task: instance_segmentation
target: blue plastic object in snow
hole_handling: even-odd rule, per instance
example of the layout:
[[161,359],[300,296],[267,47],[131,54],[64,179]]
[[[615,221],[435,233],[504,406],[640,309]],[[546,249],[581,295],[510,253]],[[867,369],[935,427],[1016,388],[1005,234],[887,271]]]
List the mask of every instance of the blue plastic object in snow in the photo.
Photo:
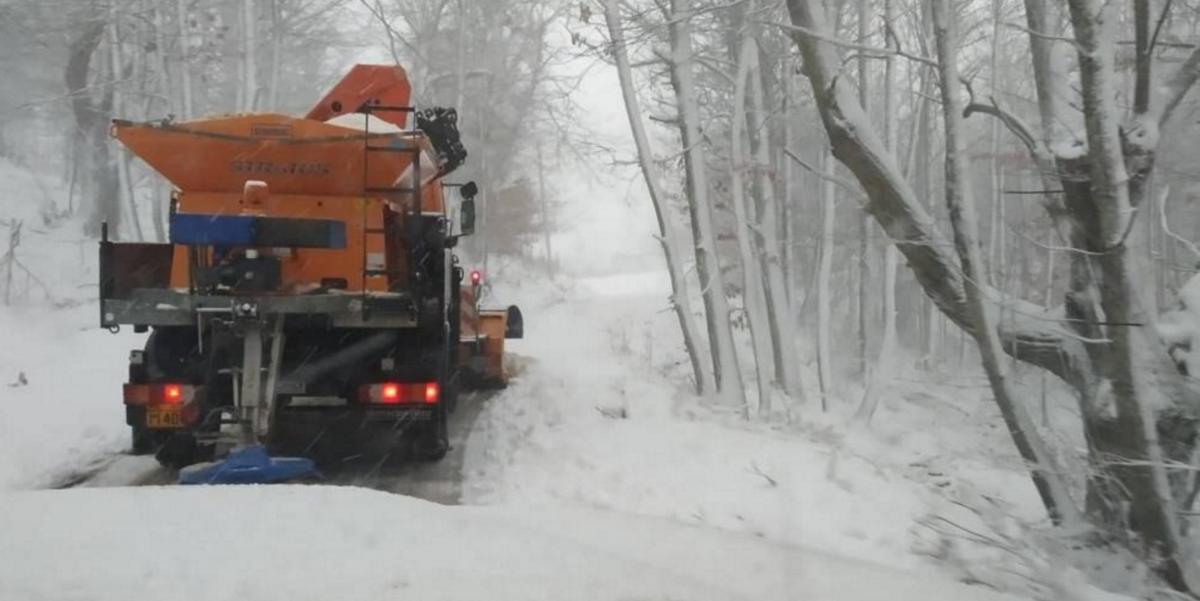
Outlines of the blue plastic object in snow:
[[179,478],[179,484],[265,484],[286,482],[308,477],[321,477],[320,473],[311,459],[292,457],[271,457],[262,445],[253,445],[230,453],[228,457],[220,462],[181,471]]

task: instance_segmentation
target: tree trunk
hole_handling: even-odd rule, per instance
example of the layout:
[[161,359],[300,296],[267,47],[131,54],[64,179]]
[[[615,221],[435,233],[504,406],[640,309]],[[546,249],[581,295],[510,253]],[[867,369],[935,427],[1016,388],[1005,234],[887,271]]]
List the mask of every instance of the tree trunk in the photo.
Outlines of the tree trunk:
[[[856,412],[855,419],[868,424],[878,407],[882,392],[887,389],[887,384],[895,367],[897,338],[896,325],[896,275],[898,264],[897,250],[894,244],[887,243],[885,247],[883,294],[884,327],[874,373],[863,395],[863,401]],[[883,122],[884,144],[890,153],[896,155],[896,121],[892,104],[895,95],[894,56],[889,55],[886,60],[883,93]],[[885,24],[890,24],[895,19],[893,0],[885,0]]]
[[176,12],[176,19],[179,31],[180,57],[180,83],[182,98],[181,119],[186,121],[194,116],[194,109],[190,70],[189,48],[190,40],[190,29],[185,0],[176,0],[175,4]]
[[82,198],[91,205],[87,227],[89,234],[99,234],[101,222],[107,222],[114,235],[119,235],[120,218],[119,187],[111,157],[108,136],[108,120],[111,109],[111,86],[100,86],[107,94],[98,105],[89,89],[92,58],[105,34],[107,22],[100,18],[80,23],[80,31],[70,44],[64,78],[71,104],[76,129],[77,143],[88,149],[77,154],[86,164],[82,171],[85,177]]
[[1100,302],[1105,321],[1108,344],[1104,373],[1110,380],[1116,408],[1115,431],[1108,432],[1104,439],[1094,441],[1109,458],[1122,464],[1111,468],[1129,494],[1131,521],[1152,552],[1164,558],[1161,573],[1175,588],[1194,591],[1197,584],[1186,545],[1181,539],[1177,511],[1165,467],[1165,457],[1158,438],[1158,425],[1151,408],[1167,406],[1161,390],[1151,384],[1156,362],[1152,357],[1157,350],[1147,343],[1139,329],[1125,325],[1142,322],[1146,317],[1132,286],[1124,238],[1134,214],[1130,188],[1135,186],[1126,167],[1127,160],[1118,126],[1119,112],[1115,98],[1114,48],[1109,19],[1116,17],[1111,8],[1091,0],[1069,0],[1069,9],[1077,43],[1090,168],[1091,192],[1097,215],[1096,237],[1109,249],[1097,261],[1100,268]]
[[693,227],[697,271],[702,289],[717,390],[723,402],[742,411],[746,411],[745,394],[730,322],[731,316],[718,257],[713,209],[709,195],[709,187],[692,70],[693,54],[690,19],[691,15],[690,0],[672,0],[669,31],[671,43],[671,80],[679,113],[678,120],[683,150],[687,196]]
[[539,207],[541,220],[541,226],[547,274],[550,278],[554,276],[554,260],[551,241],[551,229],[549,203],[546,193],[544,166],[544,160],[541,137],[535,141],[536,151]]
[[257,106],[258,85],[257,80],[257,30],[258,26],[255,8],[255,0],[243,0],[242,5],[243,37],[242,74],[243,79],[241,89],[242,105],[238,108],[245,112],[253,112]]
[[[127,156],[128,151],[121,147],[113,158],[117,179],[116,196],[113,202],[119,206],[125,204],[138,241],[144,241],[145,239],[138,208],[130,177]],[[124,94],[119,89],[119,81],[126,79],[115,12],[115,6],[110,11],[110,21],[107,34],[108,40],[110,69],[112,73],[110,112],[115,113],[127,110]],[[122,204],[123,199],[128,202]]]
[[[797,400],[803,399],[796,343],[795,319],[790,305],[778,234],[779,211],[770,172],[771,165],[770,154],[769,118],[765,106],[764,77],[756,38],[750,38],[752,55],[748,59],[751,63],[750,87],[752,110],[747,120],[754,159],[753,166],[757,184],[755,188],[760,198],[760,210],[756,220],[762,243],[759,247],[762,270],[762,285],[764,290],[775,375],[785,393]],[[760,239],[747,228],[746,233],[754,239]],[[735,113],[736,118],[743,113]]]
[[623,28],[621,24],[617,0],[605,0],[605,18],[610,37],[627,115],[637,150],[639,165],[647,185],[659,228],[661,243],[672,287],[671,303],[680,326],[683,339],[692,367],[696,393],[703,394],[714,389],[713,375],[706,360],[702,359],[702,339],[695,322],[682,261],[685,254],[685,241],[681,240],[672,220],[667,218],[670,208],[657,171],[654,165],[654,155],[642,121],[642,116],[632,79]]
[[739,257],[742,266],[743,304],[753,348],[757,382],[760,416],[770,411],[774,362],[774,354],[771,349],[769,310],[763,294],[764,283],[752,242],[754,234],[748,213],[744,179],[742,173],[748,164],[743,147],[743,126],[746,114],[746,81],[756,54],[753,38],[746,36],[743,40],[738,56],[735,83],[733,113],[731,119],[731,155],[730,184],[733,208],[737,226],[736,235]]
[[267,106],[269,110],[276,111],[280,110],[279,97],[280,76],[282,68],[282,46],[284,37],[280,0],[271,0],[269,7],[271,18],[271,48]]
[[992,318],[994,312],[981,289],[984,280],[978,236],[978,219],[970,188],[964,148],[960,140],[961,102],[957,87],[958,77],[953,16],[948,0],[933,0],[933,16],[939,68],[946,146],[945,192],[955,245],[962,268],[969,313],[975,326],[972,330],[991,388],[1011,436],[1021,456],[1029,465],[1034,483],[1049,514],[1055,522],[1077,523],[1076,509],[1051,453],[1038,436],[1035,425],[1013,390],[1004,369],[1002,348]]
[[[858,217],[858,269],[856,282],[858,302],[857,311],[858,326],[857,335],[857,365],[858,373],[861,378],[866,378],[868,374],[868,336],[870,303],[869,264],[871,252],[871,218],[869,214],[864,214]],[[868,122],[870,121],[870,89],[868,75],[868,56],[864,53],[859,53],[857,62],[859,102]],[[869,34],[868,21],[869,9],[868,0],[858,0],[857,22],[859,42],[865,44]]]
[[822,221],[822,233],[820,241],[820,253],[817,283],[818,314],[817,319],[817,348],[819,380],[822,410],[828,410],[828,396],[832,390],[833,380],[832,354],[830,346],[831,298],[830,283],[833,255],[835,251],[836,191],[834,180],[836,173],[836,163],[832,155],[827,151],[822,151],[822,167],[825,175],[820,190]]
[[[167,55],[166,37],[164,11],[164,0],[153,0],[154,35],[157,61],[155,65],[156,77],[156,84],[163,103],[162,111],[167,115],[176,114],[177,110],[169,75],[169,65]],[[153,212],[155,240],[162,243],[167,240],[165,207],[166,199],[162,193],[165,189],[161,179],[155,177],[153,204]]]

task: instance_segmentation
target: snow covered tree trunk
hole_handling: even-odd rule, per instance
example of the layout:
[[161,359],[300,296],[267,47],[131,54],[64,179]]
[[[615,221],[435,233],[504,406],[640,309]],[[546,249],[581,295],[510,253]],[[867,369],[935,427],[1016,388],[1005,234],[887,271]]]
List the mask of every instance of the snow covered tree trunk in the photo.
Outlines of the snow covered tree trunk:
[[745,182],[742,174],[748,164],[743,144],[743,130],[746,112],[746,82],[757,51],[753,39],[744,35],[738,56],[735,83],[733,112],[731,120],[731,161],[730,178],[731,198],[737,227],[736,235],[739,258],[742,265],[743,305],[754,351],[760,414],[769,413],[775,362],[771,344],[771,326],[768,314],[769,310],[764,297],[764,283],[752,242],[754,233],[746,205]]
[[[986,276],[993,285],[1001,286],[1002,259],[1001,242],[1003,238],[1003,218],[1000,188],[1000,167],[998,163],[999,143],[999,120],[994,120],[989,124],[988,137],[989,151],[988,156],[989,198],[990,220],[987,244],[988,253],[986,271]],[[999,42],[1002,24],[1001,17],[1001,2],[992,2],[992,27],[989,63],[990,91],[993,97],[998,97],[998,70],[1000,49]]]
[[[163,100],[163,113],[168,114],[177,114],[178,109],[170,81],[166,39],[166,27],[164,0],[153,0],[154,35],[157,61],[155,65],[157,89]],[[163,242],[167,241],[165,206],[168,204],[164,194],[166,187],[162,182],[161,178],[155,178],[153,198],[153,213],[156,241]]]
[[[93,57],[98,71],[102,71],[106,60],[97,51],[107,29],[106,20],[98,15],[73,25],[76,29],[68,47],[67,62],[63,75],[71,106],[78,151],[76,155],[82,177],[81,192],[81,206],[88,205],[88,232],[98,236],[101,222],[107,222],[114,235],[119,235],[120,215],[119,186],[114,167],[110,160],[111,146],[109,142],[107,114],[111,111],[111,86],[97,86],[103,95],[98,102],[93,95],[91,86]],[[95,76],[96,81],[104,81],[102,72]]]
[[[1163,557],[1162,574],[1175,588],[1194,591],[1199,584],[1177,521],[1177,508],[1165,467],[1166,456],[1158,438],[1163,425],[1156,419],[1155,411],[1169,410],[1170,401],[1159,387],[1154,385],[1155,352],[1160,353],[1139,329],[1127,326],[1147,319],[1133,285],[1124,238],[1128,235],[1140,199],[1130,191],[1140,190],[1137,181],[1148,174],[1128,171],[1127,161],[1135,168],[1150,168],[1137,162],[1136,150],[1126,150],[1119,127],[1120,109],[1116,106],[1113,32],[1111,28],[1116,15],[1110,6],[1091,0],[1069,0],[1068,5],[1077,44],[1090,169],[1091,193],[1096,215],[1094,235],[1108,250],[1096,259],[1100,273],[1099,296],[1108,342],[1103,374],[1110,380],[1116,411],[1115,430],[1093,442],[1105,456],[1125,464],[1111,468],[1129,495],[1130,518],[1152,552]],[[1134,142],[1150,142],[1143,149],[1152,165],[1154,140],[1135,136]],[[1157,122],[1152,132],[1132,132],[1157,137]]]
[[549,203],[546,193],[544,166],[544,160],[541,137],[535,142],[536,150],[539,207],[541,222],[541,228],[547,275],[553,278],[554,272],[554,261],[551,240],[551,229]]
[[[114,157],[117,175],[117,196],[114,203],[126,206],[138,241],[144,241],[145,237],[141,222],[135,195],[133,193],[129,172],[128,151],[120,147]],[[111,103],[113,114],[119,114],[126,110],[125,98],[116,82],[124,78],[124,73],[115,5],[110,10],[110,17],[107,34],[110,66],[113,82],[112,99]]]
[[458,33],[456,47],[455,76],[455,108],[461,112],[465,104],[467,33],[466,27],[467,17],[464,0],[456,0],[456,5],[458,16],[457,23]]
[[[757,37],[748,37],[750,49],[743,48],[743,52],[752,52],[747,61],[752,72],[749,82],[752,108],[747,120],[753,153],[754,172],[757,184],[755,188],[760,197],[761,210],[756,221],[762,240],[761,249],[762,283],[770,328],[768,334],[771,343],[775,375],[785,393],[797,400],[802,400],[799,358],[797,353],[795,320],[790,304],[776,220],[780,214],[770,173],[771,164],[768,132],[769,124],[764,97],[762,65],[758,57]],[[769,402],[765,407],[760,404],[760,412],[770,411]],[[735,111],[735,119],[742,114]],[[747,228],[747,236],[754,233]]]
[[952,11],[947,0],[933,0],[934,31],[937,50],[946,145],[945,194],[955,242],[962,270],[969,315],[974,324],[972,329],[993,394],[1013,440],[1021,456],[1029,465],[1035,485],[1048,512],[1055,522],[1075,523],[1078,519],[1077,510],[1052,454],[1038,435],[1035,425],[1024,406],[1016,396],[1004,368],[1002,347],[994,325],[994,311],[981,289],[985,280],[978,234],[978,218],[972,196],[965,158],[966,149],[960,140],[961,100],[958,91],[957,49]]
[[240,96],[242,101],[239,109],[246,112],[250,112],[256,109],[258,88],[257,77],[257,20],[255,8],[255,0],[243,0],[242,5],[243,37],[243,51],[241,67],[242,74],[241,91]]
[[[922,96],[920,100],[919,120],[920,124],[918,142],[921,148],[925,150],[919,160],[917,180],[920,193],[926,200],[926,204],[932,212],[935,203],[933,169],[933,165],[936,155],[936,147],[932,144],[935,134],[932,104],[930,100],[934,93],[934,81],[928,69],[923,69],[921,83]],[[932,368],[937,359],[942,347],[941,315],[936,304],[926,297],[921,300],[924,311],[923,354],[923,364],[926,369]],[[928,10],[923,10],[924,21],[928,19]]]
[[660,240],[672,287],[671,303],[679,323],[682,336],[692,367],[696,391],[700,395],[714,390],[714,379],[710,364],[703,356],[703,339],[695,322],[683,262],[686,251],[686,241],[681,238],[669,214],[668,198],[662,187],[661,177],[654,165],[653,152],[642,121],[642,115],[633,82],[624,33],[618,7],[618,0],[606,0],[604,7],[606,24],[609,32],[626,111],[637,150],[639,166],[645,179],[660,231]]
[[831,308],[831,298],[830,281],[832,273],[832,261],[835,250],[836,190],[834,183],[836,171],[836,162],[829,152],[822,152],[822,167],[825,175],[820,190],[822,225],[817,283],[818,314],[817,319],[817,346],[818,370],[822,409],[828,410],[828,397],[833,387],[833,372],[830,334]]
[[801,208],[793,204],[793,164],[786,156],[786,151],[791,148],[794,136],[792,118],[794,103],[791,84],[792,78],[791,74],[786,72],[781,82],[783,97],[782,123],[783,131],[782,145],[777,151],[781,174],[780,216],[783,221],[782,258],[787,287],[788,306],[792,311],[799,312],[797,308],[803,306],[805,298],[801,291],[802,270],[800,264],[796,223]]
[[186,121],[194,116],[194,109],[192,87],[190,73],[189,46],[191,37],[187,10],[186,5],[186,0],[176,0],[175,4],[177,25],[179,30],[180,60],[180,84],[182,97],[181,118]]
[[[896,286],[898,259],[898,252],[894,244],[888,242],[885,247],[884,284],[884,328],[878,365],[891,367],[890,363],[896,350],[897,339],[896,324]],[[890,54],[885,59],[883,122],[884,142],[891,153],[897,154],[897,129],[898,121],[894,104],[896,96],[895,56]],[[884,0],[885,8],[884,13],[885,27],[891,27],[896,19],[895,3],[899,0]],[[887,378],[889,369],[882,369],[881,378]],[[906,176],[910,174],[912,170],[906,170]],[[888,41],[887,46],[893,45]]]
[[[871,230],[870,223],[871,217],[867,214],[858,216],[858,270],[856,280],[858,302],[857,357],[858,376],[866,378],[868,374],[868,341],[870,290],[867,282],[869,275],[869,261],[872,250],[870,236]],[[859,53],[857,63],[859,102],[869,123],[870,119],[870,90],[868,70],[869,58],[865,53]],[[868,20],[869,10],[868,0],[858,0],[857,10],[858,40],[864,44],[869,36]]]
[[[898,252],[894,244],[889,243],[885,245],[883,299],[884,321],[883,332],[874,371],[864,393],[863,400],[856,412],[856,420],[867,423],[874,414],[895,368],[897,338],[896,325],[896,273],[898,265]],[[883,90],[883,125],[884,143],[890,153],[896,155],[896,121],[892,105],[895,95],[894,56],[890,55],[885,60],[885,74]],[[885,24],[891,24],[895,18],[893,0],[885,0]]]
[[[944,314],[973,336],[980,327],[973,309],[981,303],[969,303],[961,263],[947,250],[932,222],[896,164],[896,160],[879,138],[846,81],[836,76],[840,62],[834,46],[825,40],[830,36],[820,3],[808,0],[788,0],[787,4],[793,25],[792,36],[804,59],[803,68],[812,86],[817,106],[836,157],[847,166],[862,185],[868,197],[866,207],[904,255],[919,284]],[[972,280],[972,296],[986,306],[989,302],[1013,307],[1013,318],[1000,325],[997,334],[1005,349],[1026,361],[1044,367],[1070,381],[1074,378],[1081,359],[1087,362],[1081,343],[1054,326],[1055,317],[1043,314],[1039,306],[1017,299],[1003,298],[990,288]],[[1064,514],[1072,509],[1064,505],[1054,510]],[[1038,476],[1048,481],[1052,473]]]
[[280,77],[282,69],[282,48],[284,36],[280,0],[271,0],[269,7],[271,18],[271,39],[269,81],[268,86],[267,107],[272,111],[280,110],[279,101],[279,95]]
[[711,202],[694,83],[690,0],[671,0],[671,19],[669,24],[671,81],[679,114],[678,121],[683,149],[686,189],[693,229],[697,272],[700,277],[717,390],[722,402],[744,411],[746,407],[745,394],[730,322],[731,316],[718,257],[713,207]]

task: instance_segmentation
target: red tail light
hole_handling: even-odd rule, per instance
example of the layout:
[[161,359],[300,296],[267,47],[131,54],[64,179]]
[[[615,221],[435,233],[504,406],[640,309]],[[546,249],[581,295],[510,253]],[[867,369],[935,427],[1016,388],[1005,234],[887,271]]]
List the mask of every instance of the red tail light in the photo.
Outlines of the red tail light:
[[472,270],[470,274],[470,280],[473,285],[477,285],[481,283],[482,275],[480,271],[476,270]]
[[385,384],[381,386],[380,397],[381,402],[386,403],[397,403],[400,399],[400,386],[397,384]]
[[183,384],[167,383],[165,384],[125,384],[123,390],[124,402],[128,405],[141,405],[184,404],[192,402],[202,387],[193,386]]
[[437,382],[388,382],[376,384],[365,385],[359,388],[359,398],[360,402],[372,404],[436,404],[440,397],[440,388]]

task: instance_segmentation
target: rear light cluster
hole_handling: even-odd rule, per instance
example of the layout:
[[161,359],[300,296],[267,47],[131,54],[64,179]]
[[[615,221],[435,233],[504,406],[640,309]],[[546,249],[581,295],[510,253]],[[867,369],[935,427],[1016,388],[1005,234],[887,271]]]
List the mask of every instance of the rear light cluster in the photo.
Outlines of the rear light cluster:
[[147,384],[130,384],[126,383],[123,390],[125,404],[142,406],[151,405],[162,405],[185,404],[193,402],[200,387],[190,385],[173,383]]
[[440,397],[440,389],[437,382],[387,382],[362,386],[359,390],[359,400],[364,403],[389,405],[398,404],[422,404],[429,405],[436,404]]

